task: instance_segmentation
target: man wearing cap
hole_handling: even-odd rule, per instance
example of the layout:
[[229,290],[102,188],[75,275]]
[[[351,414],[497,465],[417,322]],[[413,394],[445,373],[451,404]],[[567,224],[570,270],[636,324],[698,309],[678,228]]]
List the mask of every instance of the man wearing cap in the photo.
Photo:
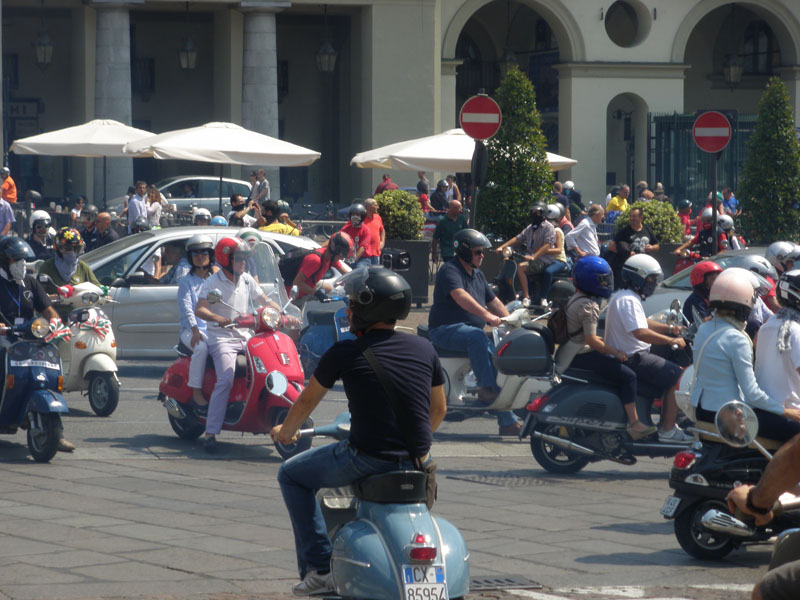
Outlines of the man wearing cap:
[[0,171],[0,178],[2,178],[2,185],[0,185],[0,194],[3,200],[5,200],[10,204],[16,204],[17,200],[17,191],[15,183],[13,179],[10,175],[10,169],[5,165]]

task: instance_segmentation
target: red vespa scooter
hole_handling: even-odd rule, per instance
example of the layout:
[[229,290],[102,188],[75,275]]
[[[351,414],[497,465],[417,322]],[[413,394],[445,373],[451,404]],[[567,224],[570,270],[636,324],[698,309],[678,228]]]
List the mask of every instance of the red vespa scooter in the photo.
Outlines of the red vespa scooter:
[[[272,427],[283,422],[290,408],[303,389],[304,375],[294,342],[289,336],[278,330],[283,318],[276,308],[262,307],[255,313],[238,316],[231,326],[255,329],[255,334],[247,341],[246,352],[237,356],[235,377],[224,419],[223,430],[268,434]],[[191,406],[192,390],[187,386],[191,351],[180,343],[175,350],[181,355],[167,370],[162,377],[158,397],[167,410],[169,422],[177,435],[184,440],[196,440],[205,430],[205,419],[196,415]],[[275,443],[277,452],[285,459],[310,448],[311,439],[301,439],[290,445]],[[216,382],[216,374],[210,356],[206,366],[202,389],[205,396],[209,398]],[[303,428],[314,427],[310,418]],[[209,302],[214,301],[209,293]]]

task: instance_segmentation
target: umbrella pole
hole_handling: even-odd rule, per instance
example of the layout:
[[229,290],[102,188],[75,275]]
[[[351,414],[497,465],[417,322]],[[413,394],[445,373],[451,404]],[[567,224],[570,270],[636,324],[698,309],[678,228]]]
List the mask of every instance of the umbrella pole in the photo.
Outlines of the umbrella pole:
[[219,187],[219,214],[224,216],[223,213],[222,187],[223,183],[222,178],[223,180],[223,168],[222,164],[220,164]]
[[107,157],[103,156],[103,210],[105,211],[107,207]]

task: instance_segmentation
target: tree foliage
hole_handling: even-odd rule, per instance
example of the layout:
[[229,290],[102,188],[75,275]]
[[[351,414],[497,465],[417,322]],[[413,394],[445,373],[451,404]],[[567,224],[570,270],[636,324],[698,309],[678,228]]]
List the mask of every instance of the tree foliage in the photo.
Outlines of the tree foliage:
[[797,205],[800,200],[800,146],[798,142],[787,88],[779,77],[771,77],[759,103],[757,120],[754,132],[749,140],[740,183],[736,194],[743,211],[741,219],[742,233],[754,243],[767,243],[780,239],[796,240],[800,238],[800,210]]
[[502,112],[502,124],[498,134],[487,143],[488,153],[487,185],[479,191],[477,207],[477,224],[481,231],[509,238],[519,233],[528,223],[528,208],[536,201],[551,202],[553,177],[546,155],[546,140],[541,130],[541,118],[535,104],[535,94],[532,82],[517,68],[513,66],[496,92],[495,98]]
[[634,208],[641,208],[643,212],[643,223],[652,229],[660,243],[679,243],[683,241],[683,227],[679,218],[671,203],[654,200],[646,202],[636,202],[629,206],[616,220],[616,227],[618,231],[629,225],[629,213]]
[[407,240],[415,240],[420,238],[425,221],[424,213],[416,196],[404,190],[396,189],[382,192],[374,197],[378,204],[378,213],[381,217],[386,234],[386,239]]

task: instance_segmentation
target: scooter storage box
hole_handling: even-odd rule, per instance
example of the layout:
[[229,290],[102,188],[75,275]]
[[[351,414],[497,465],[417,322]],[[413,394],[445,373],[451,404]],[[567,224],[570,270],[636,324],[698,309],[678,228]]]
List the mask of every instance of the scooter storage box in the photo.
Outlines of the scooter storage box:
[[550,330],[544,325],[537,323],[532,323],[510,333],[502,339],[493,356],[493,364],[502,374],[524,376],[547,376],[551,374],[553,367],[553,357],[554,343]]

